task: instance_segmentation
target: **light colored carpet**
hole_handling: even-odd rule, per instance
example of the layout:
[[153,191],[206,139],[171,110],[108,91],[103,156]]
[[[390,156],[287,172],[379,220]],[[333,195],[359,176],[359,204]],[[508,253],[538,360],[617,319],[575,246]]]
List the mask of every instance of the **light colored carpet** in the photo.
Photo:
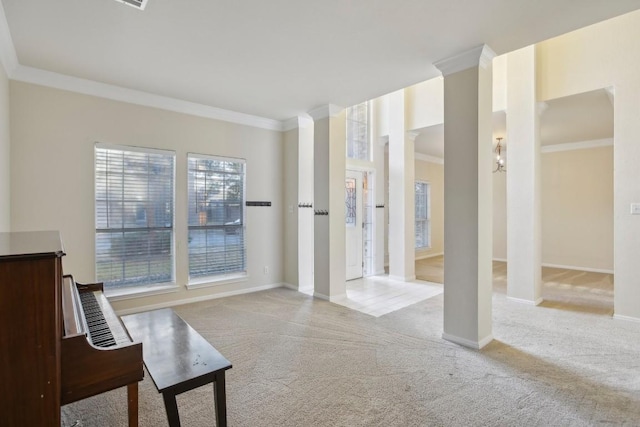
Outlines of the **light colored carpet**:
[[[227,373],[228,420],[230,426],[538,426],[640,425],[640,324],[612,319],[612,317],[573,307],[529,306],[510,301],[501,291],[493,294],[494,341],[481,351],[473,351],[442,340],[442,294],[378,318],[283,288],[177,307],[176,311],[234,364]],[[63,407],[64,426],[80,419],[83,426],[126,426],[126,400],[124,388]],[[205,386],[177,397],[183,427],[214,426],[212,386]],[[147,375],[140,387],[140,426],[167,426],[162,400]]]

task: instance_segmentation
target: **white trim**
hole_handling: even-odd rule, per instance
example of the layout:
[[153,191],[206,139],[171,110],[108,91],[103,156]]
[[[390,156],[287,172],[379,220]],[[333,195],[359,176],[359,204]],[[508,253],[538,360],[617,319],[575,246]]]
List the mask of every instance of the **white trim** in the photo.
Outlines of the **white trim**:
[[309,111],[308,113],[313,119],[315,121],[331,117],[335,117],[341,113],[345,108],[332,104],[327,104],[315,108]]
[[488,344],[493,340],[492,334],[480,340],[476,341],[467,340],[469,339],[459,337],[449,334],[443,332],[442,337],[445,340],[470,348],[477,350],[481,349]]
[[605,88],[608,98],[612,107],[615,107],[614,103],[615,97],[615,88],[614,86],[610,86],[606,88]]
[[546,145],[541,147],[541,152],[543,153],[558,152],[585,149],[613,146],[614,142],[612,138],[605,138],[607,139],[602,139],[585,141],[570,143],[557,144],[553,145]]
[[163,284],[144,286],[113,289],[107,289],[103,292],[109,301],[119,301],[165,294],[179,292],[179,287],[174,283],[167,284]]
[[534,306],[536,306],[542,303],[543,302],[543,298],[541,297],[534,301],[525,299],[517,298],[509,296],[507,296],[507,299],[517,303]]
[[461,53],[452,57],[440,60],[433,63],[436,68],[441,71],[442,75],[446,76],[477,66],[486,69],[496,55],[490,47],[484,44]]
[[[443,252],[439,252],[439,253],[430,254],[426,254],[422,256],[416,257],[415,260],[422,260],[436,257],[441,256],[445,255],[444,254]],[[419,251],[419,250],[420,249],[416,250]]]
[[282,131],[284,125],[280,121],[219,108],[197,103],[177,99],[136,90],[65,75],[18,64],[11,76],[13,80],[40,85],[132,104],[156,108],[196,116],[276,131]]
[[614,270],[604,269],[600,269],[584,267],[576,266],[561,265],[545,263],[540,264],[542,267],[559,268],[571,270],[600,273],[609,274],[614,274]]
[[262,291],[272,289],[283,287],[283,283],[273,284],[238,290],[207,295],[170,301],[142,306],[138,306],[134,308],[121,310],[116,310],[116,314],[120,316],[157,309],[170,307],[199,302],[215,299]]
[[381,269],[383,270],[379,270],[375,272],[374,273],[375,276],[382,275],[386,275],[386,273],[385,269]]
[[19,65],[15,48],[10,32],[4,8],[0,2],[0,60],[8,78],[12,78],[18,65]]
[[506,263],[507,261],[507,259],[499,258],[493,258],[492,261],[497,261]]
[[282,122],[282,131],[284,132],[296,129],[302,128],[306,128],[313,125],[313,119],[308,115],[300,115],[291,118]]
[[192,280],[191,280],[186,284],[186,288],[190,290],[236,283],[246,282],[250,277],[245,273],[238,273],[236,274],[229,274],[216,277],[217,276],[209,276]]
[[444,164],[444,159],[440,157],[433,156],[421,153],[415,153],[414,156],[415,160],[427,161],[428,162],[439,164]]
[[283,281],[282,286],[288,289],[294,290],[295,291],[299,291],[299,287],[296,285],[291,284],[284,282]]
[[539,118],[549,107],[549,105],[547,102],[541,101],[536,104],[536,112]]
[[347,296],[346,292],[341,294],[332,296],[329,299],[330,302],[339,303],[340,301],[344,301],[347,297]]
[[629,321],[633,322],[640,323],[640,318],[615,314],[613,315],[613,319],[618,320]]
[[415,140],[420,134],[420,132],[410,130],[405,132],[406,136],[412,141],[415,142]]
[[121,151],[141,153],[150,154],[162,155],[167,156],[172,156],[176,159],[176,150],[171,150],[161,149],[139,146],[127,145],[123,145],[107,143],[96,141],[94,144],[94,148],[100,149]]
[[330,301],[330,298],[327,296],[316,291],[313,292],[313,297],[316,298],[327,301]]

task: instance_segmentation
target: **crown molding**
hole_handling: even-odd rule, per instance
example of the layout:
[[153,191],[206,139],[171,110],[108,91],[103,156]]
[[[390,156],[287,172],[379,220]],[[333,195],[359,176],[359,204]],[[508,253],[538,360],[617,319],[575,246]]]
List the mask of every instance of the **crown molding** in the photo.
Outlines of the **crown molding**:
[[566,143],[551,145],[541,146],[541,153],[546,153],[568,151],[583,149],[598,148],[602,147],[613,146],[614,142],[612,138],[605,139],[593,140],[570,143]]
[[286,132],[295,129],[306,128],[313,124],[313,119],[308,115],[300,115],[291,118],[282,122],[282,131]]
[[439,157],[429,155],[421,153],[415,153],[414,157],[417,161],[418,160],[439,164],[444,164],[444,159]]
[[541,101],[543,102],[538,102],[536,105],[536,112],[539,118],[540,117],[541,117],[544,112],[549,108],[549,104],[547,102]]
[[11,79],[19,64],[18,61],[16,51],[13,43],[5,13],[4,8],[0,2],[0,60],[7,76]]
[[612,86],[608,86],[610,87],[605,88],[607,95],[612,107],[614,107],[615,92],[615,88]]
[[406,135],[410,140],[415,142],[415,140],[420,134],[420,132],[414,131],[405,131]]
[[445,76],[455,73],[477,66],[485,69],[496,55],[494,51],[488,46],[484,44],[449,58],[444,59],[434,62],[433,65]]
[[141,91],[74,77],[26,66],[18,65],[11,78],[15,80],[98,97],[186,114],[269,130],[282,131],[284,125],[280,121],[247,114],[163,96]]
[[309,111],[308,115],[312,117],[314,121],[320,120],[322,119],[331,117],[331,118],[335,117],[341,113],[345,108],[332,104],[327,104],[315,108]]

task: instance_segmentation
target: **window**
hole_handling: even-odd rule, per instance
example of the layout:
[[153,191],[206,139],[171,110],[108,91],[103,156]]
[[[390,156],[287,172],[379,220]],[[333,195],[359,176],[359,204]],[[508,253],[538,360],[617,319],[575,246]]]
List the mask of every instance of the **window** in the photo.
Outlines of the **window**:
[[221,158],[192,154],[188,154],[188,213],[189,235],[188,239],[189,263],[189,279],[220,275],[246,272],[246,260],[244,230],[245,182],[245,161],[240,159]]
[[430,236],[430,184],[423,182],[415,182],[415,247],[418,249],[427,248],[431,247]]
[[346,109],[347,145],[347,157],[352,159],[365,160],[370,161],[369,149],[370,145],[369,136],[369,116],[368,101]]
[[175,156],[173,152],[130,147],[109,146],[102,144],[95,144],[95,213],[96,235],[96,277],[109,289],[137,287],[174,281],[174,184]]

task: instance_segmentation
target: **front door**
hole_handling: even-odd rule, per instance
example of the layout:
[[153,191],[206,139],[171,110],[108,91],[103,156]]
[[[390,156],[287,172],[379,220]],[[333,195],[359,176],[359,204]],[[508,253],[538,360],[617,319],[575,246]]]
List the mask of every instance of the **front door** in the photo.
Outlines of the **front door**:
[[363,277],[363,233],[362,202],[362,193],[363,177],[362,172],[352,171],[346,170],[345,193],[346,253],[346,279],[350,280]]

